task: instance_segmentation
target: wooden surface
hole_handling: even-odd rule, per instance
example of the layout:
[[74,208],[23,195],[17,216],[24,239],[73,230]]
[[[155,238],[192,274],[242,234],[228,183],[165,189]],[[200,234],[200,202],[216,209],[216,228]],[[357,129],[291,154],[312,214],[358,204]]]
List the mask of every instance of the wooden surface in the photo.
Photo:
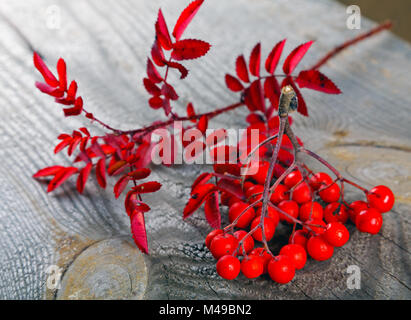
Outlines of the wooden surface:
[[[113,0],[97,1],[14,0],[0,2],[0,103],[1,109],[0,132],[0,298],[15,299],[93,298],[160,299],[205,299],[209,298],[294,299],[411,299],[410,251],[411,167],[410,94],[411,46],[387,32],[351,48],[327,64],[322,70],[338,84],[344,95],[334,96],[303,90],[312,117],[295,116],[295,129],[307,146],[322,154],[347,176],[367,187],[384,183],[392,188],[397,198],[394,209],[384,216],[383,230],[376,236],[361,234],[351,227],[351,240],[344,248],[338,249],[330,261],[308,263],[290,284],[279,286],[264,277],[253,281],[241,277],[231,282],[221,280],[215,273],[215,262],[202,243],[209,229],[201,212],[184,222],[181,214],[193,178],[206,168],[199,166],[155,167],[153,176],[163,183],[163,189],[148,201],[153,210],[146,216],[151,256],[142,257],[130,241],[129,222],[123,208],[123,198],[114,200],[111,183],[106,191],[99,189],[95,180],[89,182],[83,196],[77,194],[72,182],[50,195],[46,194],[44,185],[31,179],[31,175],[40,168],[57,163],[70,164],[65,155],[53,156],[52,151],[59,132],[70,132],[88,122],[82,119],[64,119],[61,108],[35,90],[34,81],[39,78],[32,65],[32,47],[39,51],[49,64],[55,64],[60,55],[68,62],[69,77],[76,79],[89,110],[116,127],[135,128],[159,118],[159,114],[146,107],[147,96],[142,86],[146,58],[154,35],[153,26],[158,8],[162,7],[170,25],[189,1],[184,0],[150,1]],[[288,1],[248,0],[207,0],[186,33],[208,41],[214,46],[206,58],[190,63],[192,71],[186,81],[175,82],[182,98],[178,106],[182,110],[187,100],[193,100],[197,110],[208,110],[235,102],[238,97],[224,88],[224,74],[233,70],[236,56],[242,52],[248,55],[255,42],[262,41],[265,55],[277,41],[287,37],[286,51],[307,40],[317,40],[300,66],[310,66],[329,49],[371,27],[373,23],[362,19],[362,30],[347,30],[345,7],[333,1],[303,0]],[[245,110],[237,110],[215,120],[214,127],[243,127]],[[59,290],[47,289],[47,269],[51,264],[62,268],[63,279]],[[347,289],[348,265],[358,265],[361,270],[361,290]],[[51,5],[57,5],[61,15],[61,27],[57,29],[47,28],[47,13]],[[350,190],[349,199],[356,199],[360,194]],[[102,133],[101,128],[95,127],[92,134]],[[279,230],[279,241],[284,240],[281,235],[285,230]]]

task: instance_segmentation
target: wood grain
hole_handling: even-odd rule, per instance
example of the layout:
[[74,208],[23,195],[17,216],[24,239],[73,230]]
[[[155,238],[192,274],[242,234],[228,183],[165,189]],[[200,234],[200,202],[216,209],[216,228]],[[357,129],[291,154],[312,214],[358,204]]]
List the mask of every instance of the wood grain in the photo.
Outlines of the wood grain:
[[[266,278],[250,281],[242,277],[232,282],[223,281],[216,275],[214,261],[202,242],[209,229],[200,211],[186,221],[182,221],[182,209],[187,199],[191,182],[198,173],[208,169],[202,166],[154,167],[154,174],[164,185],[161,191],[148,200],[153,210],[146,216],[151,255],[142,260],[137,249],[126,244],[130,238],[128,218],[123,209],[123,199],[114,200],[111,183],[106,190],[101,190],[94,179],[88,183],[83,196],[76,194],[74,184],[68,183],[51,195],[46,194],[44,186],[30,177],[38,169],[56,163],[69,164],[65,155],[52,156],[52,150],[59,132],[70,132],[88,122],[82,119],[64,119],[61,108],[35,90],[34,81],[39,78],[32,65],[30,47],[38,50],[51,65],[61,56],[68,62],[69,77],[76,79],[89,110],[116,127],[135,128],[162,117],[146,106],[147,96],[142,85],[146,59],[153,37],[156,12],[161,5],[170,25],[186,5],[187,0],[141,1],[122,0],[88,1],[17,0],[0,3],[2,39],[0,46],[0,104],[1,108],[0,135],[0,299],[78,298],[219,299],[411,299],[410,246],[410,149],[410,45],[387,32],[347,50],[324,66],[323,71],[338,84],[344,94],[335,97],[303,89],[311,117],[295,116],[295,129],[307,146],[323,155],[354,180],[368,186],[385,183],[393,189],[398,199],[393,211],[385,215],[382,233],[373,237],[359,233],[352,227],[350,244],[337,250],[331,261],[309,263],[289,285],[277,286]],[[262,41],[264,54],[268,53],[273,44],[287,37],[286,52],[304,41],[317,40],[301,65],[307,68],[329,49],[371,27],[372,23],[363,18],[362,30],[348,30],[345,26],[345,7],[333,1],[208,0],[186,32],[188,36],[208,40],[214,46],[203,60],[188,63],[192,70],[186,81],[175,81],[181,100],[176,107],[181,111],[190,99],[198,110],[205,111],[235,102],[238,97],[224,88],[224,74],[233,70],[236,56],[241,53],[248,55],[255,42]],[[242,128],[245,110],[237,110],[216,119],[214,127]],[[64,270],[61,290],[46,289],[47,269],[52,264]],[[347,290],[347,268],[351,264],[362,268],[361,290]],[[47,28],[47,11],[53,4],[60,10],[61,26],[57,29]],[[124,280],[129,272],[132,279],[141,279],[140,289]],[[286,240],[287,227],[278,230],[278,244]],[[356,199],[359,195],[350,189],[349,199]],[[95,127],[92,134],[102,133],[101,128]],[[98,249],[110,253],[100,257]]]

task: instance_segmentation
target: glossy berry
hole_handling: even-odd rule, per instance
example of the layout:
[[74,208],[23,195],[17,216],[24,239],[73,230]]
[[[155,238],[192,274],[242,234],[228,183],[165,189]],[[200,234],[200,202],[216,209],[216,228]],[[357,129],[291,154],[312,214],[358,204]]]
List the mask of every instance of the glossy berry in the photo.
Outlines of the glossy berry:
[[307,183],[305,182],[303,182],[298,185],[295,188],[292,193],[292,200],[296,201],[299,204],[301,204],[311,201],[311,189]]
[[255,185],[246,190],[246,197],[248,201],[250,204],[261,199],[262,198],[262,194],[264,190],[264,187],[261,185]]
[[233,254],[236,249],[238,245],[238,241],[233,235],[229,234],[220,234],[215,236],[213,240],[211,241],[210,250],[215,259],[219,259],[221,257],[225,255],[229,255]]
[[[271,240],[274,235],[276,226],[274,221],[273,219],[269,217],[265,217],[264,222],[264,229],[265,237],[267,241]],[[262,241],[262,231],[260,226],[252,235],[254,239],[258,241]],[[261,217],[257,217],[252,221],[251,226],[251,230],[255,228],[260,222],[261,221]]]
[[232,196],[229,198],[228,205],[230,207],[233,205],[238,202],[242,202],[242,200],[237,197],[233,196]]
[[241,271],[244,275],[246,277],[250,279],[259,277],[263,273],[264,269],[264,260],[262,257],[258,256],[254,256],[250,255],[250,256],[244,258],[241,263]]
[[367,209],[362,211],[357,215],[356,220],[356,225],[359,231],[368,233],[373,234],[377,234],[380,230],[382,226],[383,222],[382,214],[374,208],[369,208]]
[[285,255],[289,257],[293,263],[296,270],[302,269],[305,265],[307,259],[307,255],[306,251],[303,246],[302,246],[298,244],[288,244],[283,247],[280,251],[280,255]]
[[289,189],[293,187],[303,179],[302,176],[301,172],[298,170],[296,170],[287,175],[284,181],[285,186],[289,188]]
[[[316,219],[312,219],[305,222],[307,223],[307,224],[310,229],[314,232],[318,234],[320,234],[324,233],[326,229],[326,225],[324,221],[322,220]],[[302,228],[307,231],[309,231],[307,227],[305,226]]]
[[331,184],[333,181],[333,179],[326,173],[322,172],[318,172],[309,179],[309,185],[315,190],[317,190],[321,188]]
[[350,208],[348,212],[349,214],[350,219],[355,225],[356,221],[356,216],[362,211],[368,209],[368,205],[366,202],[359,200],[351,203],[349,207]]
[[340,222],[344,224],[348,219],[349,216],[348,211],[345,206],[337,202],[335,202],[328,204],[324,209],[324,219],[327,223],[336,222]]
[[214,229],[206,236],[205,243],[207,248],[210,249],[211,242],[214,238],[216,235],[224,233],[222,229]]
[[267,271],[268,263],[271,261],[272,257],[264,248],[255,248],[248,254],[250,255],[259,256],[263,258],[264,263],[263,274],[267,273]]
[[217,273],[223,278],[228,280],[232,280],[236,278],[239,275],[240,271],[240,264],[241,266],[239,259],[230,255],[225,255],[218,260],[216,266]]
[[297,244],[301,245],[304,249],[306,249],[306,245],[308,240],[310,236],[309,232],[308,232],[305,230],[298,230],[293,234],[290,235],[289,242],[291,244]]
[[268,271],[270,278],[274,281],[278,283],[283,284],[290,282],[294,277],[295,273],[295,269],[294,265],[292,261],[288,256],[284,255],[279,255],[270,261],[268,265]]
[[248,209],[246,208],[250,205],[249,204],[242,202],[236,202],[229,208],[229,212],[228,214],[230,223],[233,223],[237,217],[241,216],[235,225],[239,228],[246,228],[250,223],[255,216],[255,212],[253,207]]
[[259,163],[258,169],[256,173],[252,175],[252,177],[258,184],[262,185],[264,184],[267,177],[268,170],[270,165],[269,162],[265,161],[263,161]]
[[334,251],[334,247],[325,240],[322,235],[317,235],[319,236],[313,236],[308,240],[307,245],[307,251],[310,256],[315,260],[322,261],[326,260],[332,257]]
[[349,239],[349,232],[348,230],[342,223],[338,222],[332,222],[327,225],[327,228],[323,235],[324,239],[330,244],[335,247],[340,247],[346,244],[346,243]]
[[[241,245],[239,251],[239,255],[244,255],[244,252],[242,252],[245,250],[246,253],[249,253],[254,247],[254,240],[251,235],[246,237],[243,243],[243,245]],[[234,235],[238,241],[239,242],[248,234],[246,231],[242,230],[237,230],[239,231],[234,232]],[[244,248],[244,250],[243,251],[243,246]]]
[[391,190],[387,187],[383,185],[379,185],[371,189],[367,195],[367,199],[371,207],[372,207],[376,209],[381,213],[389,212],[392,208],[395,200],[394,195]]
[[[295,201],[291,200],[286,200],[284,201],[283,201],[278,204],[278,208],[294,218],[298,218],[299,211],[299,207],[297,203]],[[294,223],[293,220],[284,214],[280,212],[280,220],[283,221],[290,223]]]
[[321,199],[325,202],[329,203],[336,202],[339,200],[340,196],[340,188],[337,183],[333,183],[324,189],[320,190],[322,189],[320,187],[319,195]]
[[[304,222],[310,219],[317,219],[322,220],[323,218],[323,208],[319,203],[314,201],[314,202],[310,201],[305,203],[300,207],[299,212],[299,219]],[[311,212],[311,216],[310,218],[310,214]]]
[[[275,225],[277,226],[280,220],[280,213],[274,208],[270,206],[267,207],[267,212],[266,217],[269,217],[273,219]],[[262,208],[258,208],[256,212],[256,216],[261,216]]]
[[229,205],[229,201],[231,196],[226,192],[221,192],[221,204],[225,206],[228,206]]
[[289,192],[288,194],[289,189],[284,185],[281,184],[277,186],[270,198],[270,201],[275,204],[277,204],[285,200],[289,200]]

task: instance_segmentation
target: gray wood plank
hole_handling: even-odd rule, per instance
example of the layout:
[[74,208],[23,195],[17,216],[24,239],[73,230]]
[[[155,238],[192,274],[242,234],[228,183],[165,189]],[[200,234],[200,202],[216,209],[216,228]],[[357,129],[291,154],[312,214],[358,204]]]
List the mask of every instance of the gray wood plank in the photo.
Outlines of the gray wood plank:
[[[351,229],[351,241],[329,261],[321,263],[310,261],[290,285],[278,286],[266,278],[250,281],[243,278],[230,282],[223,281],[216,275],[214,261],[202,243],[209,229],[200,211],[184,223],[182,213],[193,177],[207,168],[200,166],[186,166],[175,168],[155,167],[153,176],[164,184],[163,189],[149,200],[152,210],[147,216],[151,255],[144,257],[130,244],[129,223],[123,208],[123,198],[115,200],[111,191],[114,183],[102,191],[94,180],[89,182],[83,196],[77,194],[73,185],[68,183],[51,195],[46,194],[45,187],[32,179],[31,175],[40,168],[56,163],[70,164],[66,156],[52,154],[57,135],[87,124],[84,119],[64,119],[61,108],[35,90],[34,81],[39,78],[32,65],[30,48],[34,47],[53,65],[61,55],[67,60],[70,77],[76,79],[89,110],[116,127],[135,128],[160,118],[159,113],[147,111],[146,94],[141,81],[145,71],[145,61],[152,42],[157,9],[161,6],[170,25],[186,5],[186,0],[142,1],[121,0],[85,1],[16,0],[0,3],[2,39],[0,46],[0,104],[2,112],[0,123],[0,297],[12,299],[71,298],[142,298],[162,298],[206,299],[210,298],[317,299],[411,298],[410,251],[410,136],[410,45],[386,32],[347,50],[324,66],[323,71],[338,84],[345,94],[334,97],[303,89],[311,117],[295,116],[295,130],[308,147],[327,157],[340,171],[368,187],[383,183],[392,187],[398,199],[392,212],[384,216],[384,228],[378,236],[370,237]],[[186,81],[174,81],[182,99],[177,105],[181,111],[190,99],[200,111],[230,104],[239,98],[225,89],[224,73],[233,72],[235,59],[240,52],[248,55],[255,42],[262,41],[264,53],[268,53],[274,43],[287,37],[286,51],[307,40],[317,40],[301,65],[307,68],[329,49],[374,25],[364,18],[362,30],[347,30],[345,7],[332,1],[297,0],[293,1],[208,0],[187,31],[187,37],[193,36],[209,41],[213,46],[209,54],[200,61],[189,62],[191,72]],[[237,110],[214,120],[214,127],[242,127],[245,110]],[[62,288],[58,291],[46,289],[47,267],[57,265],[64,270]],[[354,264],[361,267],[363,285],[359,291],[346,289],[347,267]],[[60,29],[47,29],[47,9],[56,4],[61,14]],[[95,125],[92,133],[101,133],[102,129]],[[352,192],[349,197],[354,200],[358,195]]]

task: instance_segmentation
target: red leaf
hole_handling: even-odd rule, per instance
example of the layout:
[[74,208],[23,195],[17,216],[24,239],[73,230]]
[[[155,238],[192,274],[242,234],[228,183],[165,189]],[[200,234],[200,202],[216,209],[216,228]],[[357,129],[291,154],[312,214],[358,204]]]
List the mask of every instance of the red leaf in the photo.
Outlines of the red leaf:
[[144,78],[143,81],[144,86],[147,91],[148,92],[153,95],[156,96],[160,95],[161,93],[161,91],[159,87],[155,84],[148,78]]
[[[191,102],[187,104],[187,117],[195,117],[196,115],[193,104]],[[193,119],[189,121],[196,123],[196,119]]]
[[93,166],[91,162],[90,162],[86,164],[86,166],[82,169],[80,171],[77,181],[77,189],[80,194],[83,192],[83,191],[89,175]]
[[55,175],[63,169],[65,168],[62,166],[51,166],[39,170],[38,172],[33,175],[33,178],[45,177],[48,176]]
[[129,191],[126,196],[125,201],[125,205],[126,211],[129,216],[132,216],[133,212],[137,211],[138,212],[142,212],[144,213],[150,211],[151,209],[149,206],[138,199],[138,195],[137,193],[133,191]]
[[304,87],[315,90],[323,92],[330,94],[340,94],[341,92],[339,88],[327,77],[318,70],[309,70],[305,71],[301,71],[296,80],[300,88],[304,88]]
[[276,44],[268,56],[265,63],[265,68],[268,73],[273,74],[277,66],[286,41],[286,39],[284,39]]
[[257,109],[253,102],[251,95],[250,88],[251,87],[249,87],[244,90],[244,102],[249,110],[252,111],[256,111]]
[[57,63],[57,70],[59,78],[59,86],[64,92],[67,88],[67,80],[66,69],[66,65],[65,61],[61,58],[60,58]]
[[208,182],[213,176],[213,174],[211,173],[205,172],[201,174],[200,174],[193,183],[191,189],[191,193],[194,191],[197,186],[202,185]]
[[39,82],[35,82],[35,86],[42,92],[49,95],[54,97],[59,98],[63,97],[64,93],[64,91],[59,88],[56,88],[44,83]]
[[221,215],[219,205],[219,198],[217,190],[208,196],[204,207],[206,220],[213,229],[217,229],[221,228]]
[[118,198],[122,192],[123,192],[131,178],[126,175],[124,175],[118,180],[114,187],[114,193],[116,198]]
[[198,130],[200,130],[204,135],[206,131],[208,126],[208,117],[204,115],[202,115],[197,125]]
[[144,216],[143,212],[134,211],[136,212],[132,214],[131,221],[131,230],[133,237],[134,241],[139,249],[144,253],[147,254],[148,252],[148,248],[146,230]]
[[240,172],[241,168],[240,169],[239,165],[232,163],[217,163],[213,165],[213,168],[216,173],[223,174],[227,173],[236,176],[240,176]]
[[236,197],[240,199],[244,199],[245,198],[244,193],[239,183],[233,183],[233,180],[225,179],[220,179],[217,184],[217,186],[219,189],[228,193],[232,196]]
[[283,87],[287,85],[291,85],[293,88],[297,96],[298,102],[298,107],[297,111],[303,115],[306,116],[308,116],[308,112],[306,104],[301,93],[295,84],[291,77],[287,77],[283,80],[282,84],[282,88]]
[[158,18],[155,25],[156,33],[158,39],[160,44],[165,50],[169,50],[172,49],[172,43],[166,23],[163,15],[161,9],[159,9],[158,16]]
[[148,168],[141,168],[136,170],[135,170],[129,173],[128,172],[128,176],[132,178],[134,180],[138,180],[143,179],[149,176],[151,172],[152,171]]
[[162,98],[158,96],[152,96],[148,101],[149,104],[151,108],[156,109],[158,109],[162,107],[164,102]]
[[147,61],[147,74],[150,80],[154,83],[158,83],[162,81],[162,78],[155,67],[152,61],[148,58]]
[[73,138],[69,137],[67,138],[62,141],[55,147],[54,152],[56,154],[62,150],[66,147],[71,143],[72,139]]
[[179,40],[181,36],[187,27],[198,11],[204,0],[197,0],[192,2],[183,10],[178,19],[172,33],[176,40]]
[[283,65],[283,69],[284,73],[288,75],[292,73],[293,72],[295,68],[304,56],[310,47],[312,45],[313,41],[309,41],[309,42],[302,44],[294,49],[288,56],[285,61]]
[[251,84],[250,88],[250,92],[251,98],[253,104],[257,110],[264,111],[265,107],[264,102],[264,97],[262,91],[261,84],[260,80],[256,80]]
[[248,83],[249,81],[250,83],[247,66],[245,59],[243,55],[241,55],[237,58],[236,63],[236,72],[238,77],[243,81]]
[[165,62],[165,58],[164,53],[162,49],[158,44],[158,41],[156,40],[153,45],[151,51],[151,55],[155,64],[161,67],[165,65],[164,60]]
[[70,84],[67,93],[67,98],[65,98],[69,101],[74,101],[74,100],[76,96],[78,86],[77,85],[76,81],[73,80]]
[[244,88],[240,81],[236,78],[230,75],[231,74],[226,74],[225,77],[226,86],[232,91],[237,92],[243,90]]
[[64,114],[66,117],[71,116],[75,116],[80,115],[83,109],[83,104],[81,96],[80,98],[79,96],[76,100],[74,107],[70,108],[66,108],[64,110],[63,108]]
[[198,185],[191,194],[191,196],[186,205],[183,212],[183,219],[187,218],[188,217],[194,212],[198,209],[205,200],[207,195],[214,191],[215,191],[216,187],[214,184],[201,184],[203,185]]
[[210,44],[204,41],[195,39],[187,39],[181,40],[176,42],[173,47],[173,50],[171,54],[172,58],[178,61],[183,60],[196,59],[204,55],[208,52],[210,48]]
[[259,42],[253,49],[250,56],[249,65],[249,69],[251,74],[257,77],[259,77],[260,73],[260,69],[261,51],[261,45]]
[[109,175],[113,175],[113,174],[118,172],[120,169],[124,168],[124,166],[128,163],[124,160],[118,160],[120,161],[116,161],[111,165],[110,165],[107,171],[108,171]]
[[34,52],[33,56],[33,60],[34,64],[37,69],[42,75],[47,84],[51,86],[51,87],[55,87],[59,86],[59,82],[48,68],[44,62],[36,52]]
[[144,193],[150,193],[158,191],[160,189],[162,185],[158,182],[154,181],[150,181],[136,186],[137,187],[133,187],[133,191],[134,191],[141,194]]
[[168,61],[164,61],[165,64],[171,68],[177,69],[180,73],[181,74],[180,79],[182,79],[186,78],[188,74],[188,70],[182,65],[180,63]]
[[177,100],[179,97],[176,92],[173,86],[169,85],[168,83],[164,83],[161,89],[161,93],[167,98],[173,100]]
[[74,167],[66,167],[58,172],[50,182],[48,186],[47,192],[50,192],[54,190],[60,186],[62,184],[69,178],[78,171],[78,169]]
[[99,184],[102,188],[105,188],[106,186],[106,163],[105,158],[100,158],[96,166],[96,177]]
[[279,99],[281,93],[281,89],[277,79],[273,76],[270,77],[266,78],[264,85],[264,91],[271,104],[276,110],[278,109]]

